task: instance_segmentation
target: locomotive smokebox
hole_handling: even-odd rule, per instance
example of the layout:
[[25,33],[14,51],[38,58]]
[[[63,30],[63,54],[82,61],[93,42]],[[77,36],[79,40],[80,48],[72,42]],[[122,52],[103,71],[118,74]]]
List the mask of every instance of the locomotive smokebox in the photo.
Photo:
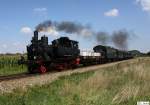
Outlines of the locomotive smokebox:
[[34,32],[34,38],[37,42],[38,40],[38,31],[36,29]]

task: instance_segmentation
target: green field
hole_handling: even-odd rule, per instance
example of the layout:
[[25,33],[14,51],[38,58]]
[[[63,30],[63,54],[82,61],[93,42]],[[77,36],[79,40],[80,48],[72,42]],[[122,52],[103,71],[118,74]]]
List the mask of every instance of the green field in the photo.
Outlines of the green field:
[[27,72],[27,69],[25,65],[18,65],[18,61],[20,58],[20,56],[18,55],[0,55],[0,76],[3,75],[7,75],[20,73]]
[[140,59],[136,59],[131,62],[120,63],[114,66],[110,67],[109,67],[95,71],[83,73],[79,73],[73,74],[69,76],[65,76],[61,77],[55,81],[50,84],[45,85],[41,86],[35,86],[25,91],[19,89],[15,89],[13,93],[1,94],[0,97],[0,105],[136,105],[137,100],[138,101],[150,101],[150,83],[149,85],[150,77],[150,58],[138,58]]

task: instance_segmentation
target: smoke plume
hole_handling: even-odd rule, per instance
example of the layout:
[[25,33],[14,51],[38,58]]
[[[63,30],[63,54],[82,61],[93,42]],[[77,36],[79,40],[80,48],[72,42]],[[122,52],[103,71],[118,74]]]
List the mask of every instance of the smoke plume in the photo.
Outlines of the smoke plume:
[[97,32],[96,35],[96,39],[98,44],[106,45],[107,44],[109,40],[109,36],[107,32]]
[[36,26],[36,30],[40,32],[42,31],[47,32],[50,30],[52,30],[52,29],[57,31],[59,32],[63,32],[71,34],[83,35],[84,33],[84,36],[89,36],[93,34],[93,33],[89,26],[80,24],[80,23],[68,21],[56,22],[54,22],[50,20],[46,21],[45,21],[41,23]]
[[117,47],[122,50],[126,50],[128,47],[128,40],[131,34],[129,31],[125,30],[118,30],[120,31],[115,31],[112,35],[112,41],[116,47]]
[[39,32],[43,31],[46,32],[51,28],[52,28],[54,24],[53,25],[52,21],[48,20],[49,21],[45,21],[41,23],[36,26],[36,30]]
[[99,44],[105,45],[108,44],[109,41],[112,41],[116,47],[117,47],[122,50],[126,50],[128,47],[128,40],[131,34],[132,33],[126,30],[119,30],[112,33],[112,35],[110,35],[106,32],[102,31],[97,32],[91,29],[90,25],[84,25],[77,22],[67,21],[57,22],[49,20],[47,21],[45,21],[41,23],[36,26],[36,30],[40,32],[42,31],[47,32],[54,32],[56,33],[63,32],[71,34],[81,35],[83,36],[90,37],[90,36],[94,37],[94,40]]
[[64,21],[57,24],[57,30],[59,31],[63,31],[67,33],[78,33],[79,34],[84,28],[85,27],[80,24],[68,21]]

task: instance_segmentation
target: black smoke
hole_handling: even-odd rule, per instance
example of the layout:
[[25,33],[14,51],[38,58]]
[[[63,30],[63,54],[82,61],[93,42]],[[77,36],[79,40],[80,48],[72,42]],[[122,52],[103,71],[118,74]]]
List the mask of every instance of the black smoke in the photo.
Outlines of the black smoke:
[[40,32],[42,31],[47,32],[50,27],[51,29],[54,25],[54,23],[50,20],[46,20],[48,21],[45,21],[37,25],[36,28],[37,31]]
[[131,32],[130,32],[126,30],[119,30],[114,32],[113,31],[112,37],[112,41],[116,47],[117,47],[122,50],[127,50],[128,48],[128,42],[130,35],[131,37]]
[[67,33],[76,33],[80,34],[81,32],[85,27],[82,25],[81,24],[68,21],[64,21],[57,24],[57,30],[59,31],[63,31]]
[[84,34],[85,36],[89,36],[93,34],[93,33],[89,25],[83,25],[77,22],[68,21],[56,22],[49,20],[47,21],[45,21],[41,23],[36,26],[36,30],[40,32],[42,31],[47,32],[51,29],[54,29],[59,32],[63,32],[71,34],[83,35]]
[[106,45],[109,41],[110,37],[108,33],[106,32],[97,32],[96,35],[96,40],[98,44]]
[[106,45],[111,41],[112,41],[114,45],[118,48],[122,50],[126,50],[128,47],[128,42],[130,35],[131,37],[131,32],[128,31],[124,29],[115,31],[111,34],[106,33],[108,32],[102,31],[98,31],[98,32],[93,30],[90,25],[84,25],[80,23],[77,22],[67,21],[58,22],[54,21],[49,20],[45,21],[41,23],[36,26],[36,30],[40,32],[42,31],[47,32],[50,30],[54,30],[58,32],[64,32],[69,34],[73,34],[80,35],[88,37],[92,36],[97,43],[98,44]]

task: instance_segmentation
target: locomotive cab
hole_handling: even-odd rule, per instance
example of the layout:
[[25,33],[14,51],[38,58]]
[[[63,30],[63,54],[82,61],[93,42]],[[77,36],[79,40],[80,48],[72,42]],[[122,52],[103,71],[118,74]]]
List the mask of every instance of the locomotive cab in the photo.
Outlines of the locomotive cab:
[[62,58],[66,57],[75,58],[78,56],[80,51],[79,52],[78,43],[79,42],[71,40],[67,37],[60,37],[60,38],[53,41],[52,40],[53,51],[55,55],[56,58]]

